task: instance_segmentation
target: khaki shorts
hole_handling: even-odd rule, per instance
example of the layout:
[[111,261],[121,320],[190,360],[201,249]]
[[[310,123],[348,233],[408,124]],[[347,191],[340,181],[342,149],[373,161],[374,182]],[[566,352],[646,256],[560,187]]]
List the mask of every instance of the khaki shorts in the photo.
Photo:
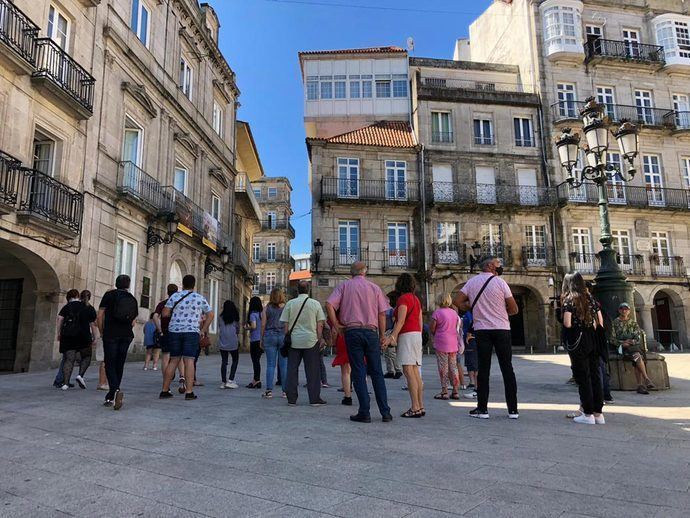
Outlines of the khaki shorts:
[[98,338],[96,342],[95,353],[95,358],[97,362],[103,362],[104,360],[104,356],[103,343],[102,338]]
[[422,365],[422,332],[408,332],[399,335],[397,342],[397,357],[400,365]]

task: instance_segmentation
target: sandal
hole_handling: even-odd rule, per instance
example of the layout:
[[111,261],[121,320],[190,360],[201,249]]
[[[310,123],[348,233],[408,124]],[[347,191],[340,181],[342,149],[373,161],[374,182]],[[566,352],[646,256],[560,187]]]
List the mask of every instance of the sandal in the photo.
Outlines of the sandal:
[[406,418],[420,418],[421,416],[421,412],[419,411],[414,411],[410,408],[405,412],[401,415],[401,417]]
[[451,395],[451,399],[455,400],[459,400],[460,398],[458,392],[453,392]]
[[420,416],[422,417],[426,415],[425,409],[423,406],[419,411]]
[[273,397],[272,395],[272,391],[271,390],[267,390],[262,394],[262,398],[265,399],[269,399]]
[[439,393],[434,396],[434,399],[439,400],[448,400],[449,398],[448,394],[446,393]]

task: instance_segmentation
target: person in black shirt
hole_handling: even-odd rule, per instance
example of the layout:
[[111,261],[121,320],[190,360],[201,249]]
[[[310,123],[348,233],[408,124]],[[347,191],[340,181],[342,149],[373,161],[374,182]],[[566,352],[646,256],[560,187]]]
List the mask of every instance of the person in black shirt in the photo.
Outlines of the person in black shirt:
[[105,397],[105,406],[113,405],[115,410],[119,410],[123,403],[123,393],[120,388],[128,350],[133,338],[133,328],[138,312],[138,303],[134,297],[129,291],[131,280],[128,275],[118,275],[115,285],[116,289],[106,292],[101,301],[98,312],[97,322],[103,341],[105,367],[109,390]]
[[63,359],[62,365],[63,371],[63,379],[62,390],[68,390],[71,376],[77,356],[80,356],[80,366],[76,381],[82,389],[87,389],[83,377],[90,364],[93,344],[93,332],[95,328],[96,313],[92,306],[88,306],[81,301],[77,290],[71,289],[66,293],[67,303],[60,311],[57,320],[57,334]]

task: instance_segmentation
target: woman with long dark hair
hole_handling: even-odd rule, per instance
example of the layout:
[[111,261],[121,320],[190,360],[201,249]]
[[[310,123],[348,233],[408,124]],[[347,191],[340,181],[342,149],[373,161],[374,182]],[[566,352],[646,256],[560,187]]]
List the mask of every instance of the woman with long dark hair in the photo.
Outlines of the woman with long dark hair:
[[245,328],[249,331],[250,345],[250,352],[253,368],[253,380],[245,387],[256,389],[261,388],[260,374],[261,370],[260,358],[262,354],[261,343],[261,321],[263,310],[263,306],[259,297],[254,296],[250,300],[249,304],[247,322]]
[[[266,353],[267,358],[266,369],[266,390],[262,396],[265,400],[272,398],[274,379],[277,364],[281,384],[287,377],[287,358],[280,355],[280,350],[283,346],[285,333],[284,330],[285,326],[280,320],[286,300],[285,294],[282,288],[276,287],[271,290],[269,302],[266,306],[262,314],[261,327],[261,347]],[[281,394],[285,397],[284,389]]]
[[[221,369],[221,376],[222,382],[220,386],[221,389],[233,389],[238,388],[238,384],[234,381],[237,368],[239,355],[238,353],[239,343],[240,319],[239,312],[235,304],[230,300],[225,300],[218,324],[218,347],[222,358]],[[229,379],[227,373],[228,357],[232,356],[232,362]]]
[[565,329],[565,345],[571,360],[573,375],[578,386],[582,411],[582,415],[575,416],[573,421],[580,424],[606,424],[602,411],[603,405],[603,393],[600,374],[599,361],[599,352],[596,339],[596,328],[603,325],[603,318],[596,302],[587,288],[582,275],[578,272],[565,275],[562,291],[563,324]]

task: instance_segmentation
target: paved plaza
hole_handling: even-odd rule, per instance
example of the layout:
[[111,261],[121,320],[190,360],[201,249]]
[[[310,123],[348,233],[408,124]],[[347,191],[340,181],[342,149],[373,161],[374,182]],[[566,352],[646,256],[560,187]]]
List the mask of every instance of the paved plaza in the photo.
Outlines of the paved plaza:
[[[497,517],[542,516],[687,517],[690,504],[690,355],[668,356],[672,390],[647,396],[615,392],[616,404],[606,408],[607,426],[576,426],[563,416],[578,405],[575,388],[564,383],[570,373],[566,355],[534,355],[515,358],[522,412],[519,421],[507,420],[497,365],[492,376],[491,420],[477,421],[466,416],[473,402],[432,400],[438,386],[434,358],[425,356],[426,418],[406,420],[396,417],[410,405],[401,380],[387,380],[395,420],[391,423],[354,424],[347,419],[356,408],[342,406],[336,387],[323,390],[328,406],[314,409],[305,403],[306,389],[301,389],[299,407],[288,407],[284,399],[261,400],[259,389],[218,390],[218,355],[200,358],[200,377],[207,385],[198,389],[198,401],[158,400],[160,372],[142,372],[140,363],[128,363],[125,375],[125,405],[119,413],[100,405],[104,393],[95,391],[95,368],[88,373],[89,390],[62,391],[51,388],[51,372],[0,376],[0,516],[58,516],[155,516],[178,517],[207,516],[259,517],[346,516],[437,517],[455,515]],[[241,355],[238,382],[248,383],[251,364],[248,355]],[[337,385],[338,373],[329,367],[329,381]]]

